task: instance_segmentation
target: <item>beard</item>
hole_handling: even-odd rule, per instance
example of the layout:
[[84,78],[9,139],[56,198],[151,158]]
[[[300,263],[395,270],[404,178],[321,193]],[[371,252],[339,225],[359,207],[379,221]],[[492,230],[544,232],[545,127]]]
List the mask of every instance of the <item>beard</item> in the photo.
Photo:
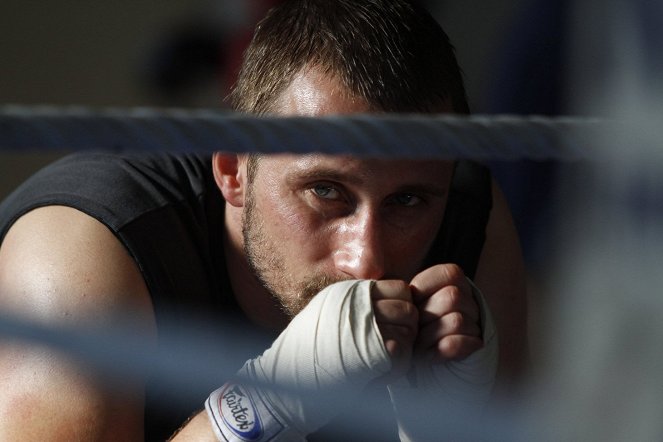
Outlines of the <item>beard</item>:
[[278,245],[279,241],[265,233],[265,220],[256,209],[252,183],[249,182],[242,219],[242,230],[245,254],[250,268],[260,283],[272,296],[279,305],[282,311],[291,318],[297,315],[310,301],[315,295],[328,286],[343,279],[323,274],[317,274],[309,275],[299,280],[295,277],[288,265],[282,249]]

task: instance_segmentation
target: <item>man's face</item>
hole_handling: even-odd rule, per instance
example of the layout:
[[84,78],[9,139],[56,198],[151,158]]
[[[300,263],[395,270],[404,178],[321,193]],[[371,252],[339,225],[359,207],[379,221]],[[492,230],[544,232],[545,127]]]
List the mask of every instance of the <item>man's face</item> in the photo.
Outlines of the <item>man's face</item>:
[[[452,162],[440,161],[388,160],[312,154],[261,156],[248,187],[243,216],[243,230],[245,249],[250,265],[263,284],[280,302],[288,314],[295,315],[322,289],[333,282],[346,279],[378,279],[389,278],[409,281],[419,270],[441,223],[452,169]],[[371,111],[365,101],[346,97],[335,81],[315,71],[309,71],[297,77],[281,97],[276,113],[280,115],[298,115],[313,116]]]

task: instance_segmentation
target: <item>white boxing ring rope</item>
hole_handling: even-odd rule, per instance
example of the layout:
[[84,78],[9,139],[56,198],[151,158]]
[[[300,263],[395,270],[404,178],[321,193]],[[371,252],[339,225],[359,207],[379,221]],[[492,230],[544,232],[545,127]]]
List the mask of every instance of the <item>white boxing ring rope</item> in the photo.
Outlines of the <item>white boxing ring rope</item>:
[[[114,109],[96,110],[79,107],[56,107],[0,106],[0,152],[32,152],[98,150],[148,152],[210,152],[222,150],[232,152],[296,153],[317,152],[332,154],[350,153],[371,156],[422,158],[465,158],[481,160],[567,160],[590,159],[599,155],[595,141],[620,128],[616,124],[588,118],[549,118],[534,116],[366,115],[315,118],[258,118],[207,110]],[[233,375],[238,367],[235,361],[224,356],[239,350],[235,342],[207,342],[194,332],[183,338],[197,344],[189,346],[178,342],[160,342],[159,349],[151,348],[133,328],[81,330],[46,327],[3,315],[0,311],[0,341],[9,338],[45,345],[71,355],[111,379],[138,378],[148,374],[164,387],[164,395],[175,399],[185,397],[199,387]],[[490,432],[515,441],[513,422],[506,421],[494,427],[471,428],[473,438],[489,439]],[[169,356],[173,353],[184,354],[184,358],[175,361]],[[355,423],[347,422],[353,429],[352,435],[357,436]],[[369,428],[380,428],[378,419]],[[224,357],[218,356],[221,347]]]
[[498,115],[494,116],[422,115],[364,115],[312,118],[293,117],[287,118],[253,117],[207,110],[162,110],[143,108],[95,110],[79,107],[52,107],[0,106],[0,151],[53,150],[123,150],[147,152],[179,151],[290,152],[350,153],[363,155],[420,158],[467,158],[481,160],[567,160],[595,158],[593,141],[615,129],[615,125],[589,118]]

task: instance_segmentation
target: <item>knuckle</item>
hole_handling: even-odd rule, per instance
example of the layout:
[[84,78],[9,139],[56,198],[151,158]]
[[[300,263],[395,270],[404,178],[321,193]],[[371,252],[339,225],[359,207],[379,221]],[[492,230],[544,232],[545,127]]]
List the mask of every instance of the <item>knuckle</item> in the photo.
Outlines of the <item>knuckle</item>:
[[391,280],[392,288],[392,289],[398,293],[403,295],[409,300],[411,299],[409,286],[405,281],[399,280],[393,280],[392,282]]
[[444,266],[444,271],[448,280],[452,284],[457,284],[464,280],[465,276],[463,270],[457,264],[451,263]]
[[452,337],[447,337],[442,339],[439,343],[439,349],[442,355],[447,358],[454,358],[458,355],[460,348],[460,344],[459,340]]
[[444,292],[446,296],[446,301],[450,309],[451,308],[456,307],[460,303],[462,298],[462,294],[460,288],[454,285],[445,287]]
[[439,343],[438,348],[441,356],[446,359],[451,360],[462,360],[466,358],[481,347],[481,342],[477,340],[464,338],[460,336],[453,336],[442,339]]
[[461,330],[464,324],[464,318],[462,314],[457,312],[453,312],[448,315],[447,314],[450,327],[452,331],[456,331]]
[[373,296],[400,299],[411,301],[410,287],[405,281],[399,280],[381,280],[376,282],[375,289],[377,292],[373,292]]
[[403,307],[402,305],[403,313],[404,317],[409,320],[409,322],[416,324],[418,321],[418,310],[415,306],[415,305],[410,302],[403,302]]
[[398,343],[400,347],[406,348],[411,346],[416,336],[416,330],[410,327],[404,326],[389,326],[385,331],[385,335],[390,339]]

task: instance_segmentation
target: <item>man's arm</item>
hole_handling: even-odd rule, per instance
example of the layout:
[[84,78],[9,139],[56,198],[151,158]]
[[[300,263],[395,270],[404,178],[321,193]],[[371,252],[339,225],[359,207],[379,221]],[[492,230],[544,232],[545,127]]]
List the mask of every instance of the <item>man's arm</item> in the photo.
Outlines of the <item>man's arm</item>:
[[494,317],[500,341],[500,356],[497,377],[496,394],[510,394],[523,378],[528,361],[526,277],[520,244],[511,214],[506,201],[498,185],[493,181],[493,206],[487,228],[486,240],[480,259],[475,280],[476,285],[484,294]]
[[[416,333],[418,314],[411,302],[412,298],[409,286],[404,281],[384,280],[375,282],[365,281],[348,281],[331,285],[318,294],[310,304],[294,319],[269,350],[250,363],[257,373],[267,373],[271,377],[252,380],[277,386],[298,385],[301,391],[268,392],[272,416],[278,416],[277,423],[271,423],[268,414],[260,413],[268,420],[249,419],[253,422],[264,422],[263,440],[271,439],[273,432],[279,432],[278,440],[301,440],[299,436],[308,434],[340,412],[339,404],[358,400],[363,387],[372,382],[384,382],[402,376],[408,369]],[[232,425],[220,424],[224,420],[232,421],[228,409],[219,405],[226,397],[224,393],[209,400],[207,412],[203,411],[190,420],[174,437],[173,441],[206,441],[216,440],[213,428],[217,428],[230,440],[241,440],[232,435]],[[254,393],[251,404],[257,404],[263,395]],[[242,379],[248,375],[243,367]],[[233,394],[233,403],[240,403]],[[234,387],[223,391],[233,393]],[[255,411],[263,408],[253,405]]]
[[188,441],[205,442],[217,442],[218,440],[212,429],[212,425],[209,419],[207,412],[204,410],[197,414],[182,427],[170,440],[173,442],[184,442]]
[[[77,210],[59,206],[52,206],[33,210],[19,219],[11,228],[0,247],[0,310],[5,314],[14,315],[49,326],[115,326],[120,322],[117,313],[128,310],[144,324],[146,333],[156,337],[154,315],[148,290],[137,267],[125,249],[109,230],[99,222]],[[0,440],[47,440],[51,441],[90,440],[143,440],[143,386],[140,380],[126,390],[110,392],[97,383],[90,373],[64,356],[40,347],[0,341]]]

